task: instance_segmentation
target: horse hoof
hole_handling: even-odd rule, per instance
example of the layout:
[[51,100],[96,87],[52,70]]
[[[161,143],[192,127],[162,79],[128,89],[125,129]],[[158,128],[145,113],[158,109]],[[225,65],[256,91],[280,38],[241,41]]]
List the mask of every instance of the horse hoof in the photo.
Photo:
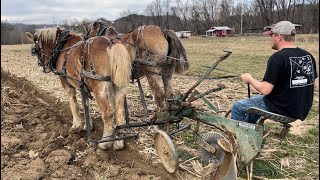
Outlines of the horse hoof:
[[[87,131],[87,126],[85,124],[83,128],[82,129],[82,130]],[[93,130],[93,126],[91,124],[90,129],[91,132]]]
[[106,142],[102,143],[99,143],[98,146],[100,149],[105,150],[111,148],[113,146],[113,142]]
[[74,134],[76,134],[80,132],[80,129],[78,128],[72,127],[69,129],[69,133]]
[[113,148],[113,150],[120,150],[124,148],[124,140],[116,140],[118,141],[114,141]]

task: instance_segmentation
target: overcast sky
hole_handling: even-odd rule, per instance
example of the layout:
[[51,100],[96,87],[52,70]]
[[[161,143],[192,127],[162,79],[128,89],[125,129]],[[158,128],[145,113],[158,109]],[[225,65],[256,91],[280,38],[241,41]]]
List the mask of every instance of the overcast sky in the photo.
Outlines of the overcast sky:
[[119,18],[121,13],[128,10],[141,14],[143,14],[148,4],[152,3],[152,0],[1,0],[1,22],[6,20],[12,23],[37,24],[53,24],[54,22],[57,24],[61,23],[64,19],[73,19],[75,18],[79,20],[86,18],[90,20],[94,20],[100,17],[104,17],[109,20],[113,21]]

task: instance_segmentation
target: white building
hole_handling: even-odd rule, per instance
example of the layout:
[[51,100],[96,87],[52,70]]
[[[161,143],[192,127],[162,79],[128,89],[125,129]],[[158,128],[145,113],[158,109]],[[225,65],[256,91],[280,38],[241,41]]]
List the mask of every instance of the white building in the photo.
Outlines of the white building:
[[191,36],[192,32],[190,31],[179,31],[175,32],[178,37],[183,38],[189,38]]

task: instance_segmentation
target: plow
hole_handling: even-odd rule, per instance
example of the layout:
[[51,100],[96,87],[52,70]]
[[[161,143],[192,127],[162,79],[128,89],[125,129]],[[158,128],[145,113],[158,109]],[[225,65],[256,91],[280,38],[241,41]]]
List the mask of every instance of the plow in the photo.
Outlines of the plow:
[[[154,135],[154,146],[161,162],[166,170],[170,173],[175,173],[179,167],[179,159],[172,137],[176,134],[182,131],[191,129],[191,124],[185,125],[181,125],[182,118],[189,118],[197,123],[193,131],[193,140],[199,147],[199,157],[206,166],[206,170],[203,173],[202,177],[214,179],[237,179],[237,171],[239,164],[243,164],[248,165],[261,151],[263,139],[263,125],[253,124],[235,120],[212,113],[205,113],[196,109],[192,102],[198,99],[202,99],[210,108],[214,112],[220,111],[204,97],[206,95],[226,88],[221,84],[216,88],[211,89],[203,93],[199,93],[195,89],[202,81],[208,77],[218,64],[227,58],[232,52],[228,50],[224,49],[225,54],[217,59],[207,71],[187,92],[183,94],[177,91],[172,98],[166,100],[167,106],[164,111],[157,112],[151,120],[146,120],[141,122],[129,123],[127,107],[125,114],[127,115],[126,120],[126,124],[115,126],[116,132],[120,132],[119,130],[124,129],[126,133],[117,133],[114,135],[97,140],[92,139],[90,129],[87,130],[87,140],[89,144],[94,145],[104,142],[130,138],[138,138],[139,133],[128,133],[127,129],[137,127],[152,126],[156,127],[156,131]],[[88,125],[90,120],[89,112],[86,99],[86,93],[82,93],[85,118]],[[200,128],[201,124],[205,124],[213,128],[210,132],[200,132]],[[146,114],[145,102],[140,82],[138,80],[138,84],[140,91],[140,97]],[[154,125],[159,125],[161,129]]]

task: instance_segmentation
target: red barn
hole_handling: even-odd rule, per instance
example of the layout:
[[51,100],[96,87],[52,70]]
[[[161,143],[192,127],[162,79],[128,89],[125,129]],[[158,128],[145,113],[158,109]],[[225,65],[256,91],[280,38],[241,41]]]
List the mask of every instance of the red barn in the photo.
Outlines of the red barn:
[[206,37],[211,36],[222,37],[227,36],[232,34],[232,29],[226,26],[219,26],[217,27],[212,27],[208,30],[206,32]]

